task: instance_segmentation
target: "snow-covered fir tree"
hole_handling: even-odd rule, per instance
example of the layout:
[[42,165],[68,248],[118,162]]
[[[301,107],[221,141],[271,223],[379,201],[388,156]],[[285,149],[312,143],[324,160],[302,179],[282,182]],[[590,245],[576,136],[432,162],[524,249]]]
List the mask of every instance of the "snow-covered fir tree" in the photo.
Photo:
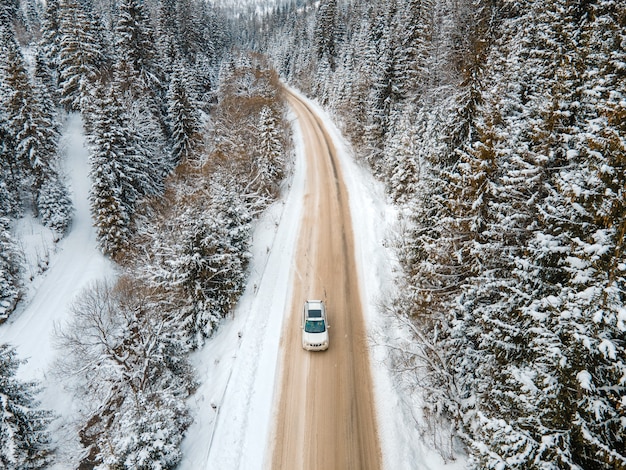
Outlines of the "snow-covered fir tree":
[[17,303],[23,294],[22,264],[23,256],[17,245],[16,241],[10,233],[9,219],[4,216],[0,216],[0,319],[0,323],[4,322],[14,309]]
[[119,16],[116,28],[116,50],[117,60],[127,62],[133,72],[145,87],[159,87],[162,74],[158,65],[158,57],[153,33],[142,3],[136,0],[123,0],[119,6]]
[[[0,26],[0,48],[2,52],[2,62],[0,62],[0,86],[3,93],[0,97],[3,107],[2,119],[8,137],[3,145],[5,149],[6,163],[10,171],[9,178],[15,190],[12,195],[16,199],[15,206],[21,209],[22,195],[18,188],[28,187],[28,180],[30,176],[30,159],[24,141],[24,130],[31,124],[29,119],[32,108],[32,90],[25,67],[22,54],[11,28],[4,26]],[[21,134],[22,139],[17,135]]]
[[132,209],[138,198],[138,194],[132,183],[131,169],[126,166],[127,157],[134,152],[131,141],[129,142],[121,107],[115,96],[110,93],[110,88],[103,84],[98,89],[95,113],[93,119],[90,140],[93,149],[90,158],[90,175],[92,182],[90,193],[90,202],[94,224],[97,228],[99,244],[104,253],[114,257],[124,253],[130,240]]
[[21,213],[20,195],[21,181],[19,168],[15,160],[15,144],[12,132],[5,114],[1,109],[0,111],[0,216],[15,216]]
[[271,193],[276,194],[277,190],[276,184],[282,180],[285,163],[285,158],[284,154],[285,150],[279,126],[279,116],[276,115],[276,111],[268,106],[265,106],[261,111],[259,119],[260,146],[259,153],[256,162],[260,187]]
[[60,14],[60,0],[47,0],[43,17],[41,32],[40,46],[47,65],[56,72],[58,68],[59,54],[61,39]]
[[200,119],[193,92],[194,88],[193,82],[182,61],[176,68],[171,80],[168,93],[168,113],[172,136],[172,151],[173,161],[177,163],[194,157],[201,144],[200,129]]
[[314,35],[317,57],[321,61],[325,61],[329,66],[331,70],[335,70],[337,31],[337,4],[336,0],[322,0],[317,14]]
[[104,75],[109,65],[109,61],[103,36],[103,29],[91,6],[91,1],[82,2],[77,0],[59,0],[59,16],[58,20],[60,34],[58,55],[59,83],[61,89],[62,103],[68,111],[77,111],[88,104],[89,88],[100,76]]
[[0,465],[7,470],[41,469],[49,465],[52,460],[50,441],[47,428],[52,416],[49,411],[39,409],[36,397],[38,386],[35,382],[22,382],[15,376],[21,361],[17,357],[16,350],[6,344],[0,344]]
[[[161,193],[163,186],[162,181],[169,167],[167,160],[163,157],[158,137],[158,128],[150,118],[150,114],[141,114],[132,124],[130,120],[133,114],[124,110],[112,86],[105,83],[98,83],[92,105],[95,109],[88,115],[90,132],[89,138],[92,148],[92,153],[90,157],[92,185],[90,195],[91,206],[100,245],[104,253],[116,257],[124,254],[132,233],[132,223],[137,203],[143,198]],[[148,130],[154,130],[154,135],[145,135]],[[145,129],[138,126],[141,122],[146,123]]]
[[[71,215],[71,202],[58,168],[58,142],[59,136],[52,102],[47,96],[44,84],[35,79],[31,81],[27,73],[24,61],[18,46],[8,30],[3,29],[3,43],[7,53],[2,75],[3,87],[5,91],[3,98],[7,131],[10,136],[5,143],[7,147],[7,161],[10,179],[14,181],[20,180],[22,190],[31,192],[35,215],[40,215],[42,222],[62,235],[68,227]],[[19,206],[23,193],[15,191],[13,205]]]

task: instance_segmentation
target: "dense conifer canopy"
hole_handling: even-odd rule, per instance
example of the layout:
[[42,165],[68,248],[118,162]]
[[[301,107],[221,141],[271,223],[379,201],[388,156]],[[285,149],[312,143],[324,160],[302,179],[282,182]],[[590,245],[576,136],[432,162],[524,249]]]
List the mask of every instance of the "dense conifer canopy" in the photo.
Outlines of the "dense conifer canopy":
[[[447,460],[455,458],[461,444],[475,469],[626,469],[626,7],[621,0],[297,0],[236,6],[198,0],[7,0],[0,2],[0,324],[16,309],[25,292],[24,257],[12,231],[16,221],[29,212],[60,239],[71,229],[72,207],[61,164],[60,132],[68,113],[80,113],[90,147],[90,203],[100,249],[120,266],[119,282],[92,286],[76,300],[73,322],[57,334],[67,353],[57,367],[70,378],[77,396],[87,397],[79,426],[84,468],[175,468],[181,460],[180,442],[191,422],[185,401],[196,386],[186,355],[206,341],[230,312],[245,287],[253,219],[279,196],[292,153],[278,78],[301,89],[333,112],[358,156],[385,185],[402,218],[394,242],[402,266],[396,295],[384,307],[402,319],[411,337],[391,348],[392,366],[399,364],[398,381],[423,409],[404,412],[425,417],[420,425]],[[41,469],[51,460],[45,431],[50,415],[36,408],[35,385],[15,379],[19,361],[13,348],[0,344],[0,467]]]

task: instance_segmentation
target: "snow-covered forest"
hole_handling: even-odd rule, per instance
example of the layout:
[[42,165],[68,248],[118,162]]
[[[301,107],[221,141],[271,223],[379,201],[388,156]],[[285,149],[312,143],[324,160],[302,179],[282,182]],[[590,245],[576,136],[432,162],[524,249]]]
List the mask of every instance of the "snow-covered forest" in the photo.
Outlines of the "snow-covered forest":
[[[54,333],[59,347],[65,352],[55,368],[67,381],[76,400],[83,402],[78,433],[85,450],[78,463],[83,468],[173,468],[181,460],[179,445],[191,421],[185,401],[197,384],[186,356],[205,341],[233,307],[245,286],[251,223],[277,196],[292,151],[277,76],[262,57],[235,51],[227,16],[201,2],[123,0],[119,2],[49,0],[45,2],[3,2],[0,10],[2,170],[0,174],[2,242],[0,319],[7,320],[29,288],[19,241],[13,236],[12,227],[24,214],[32,214],[60,240],[72,229],[72,209],[60,162],[59,130],[69,115],[80,114],[89,145],[90,180],[89,203],[100,249],[118,265],[118,280],[94,284],[73,303],[73,319]],[[0,462],[3,469],[43,468],[55,458],[45,429],[55,410],[38,410],[35,394],[37,384],[20,382],[15,375],[21,361],[11,346],[3,345],[0,351],[0,437]]]
[[[626,5],[619,1],[518,1],[382,0],[375,2],[322,0],[313,5],[283,9],[269,18],[256,46],[270,55],[280,74],[332,110],[359,155],[386,184],[390,196],[402,208],[402,229],[394,241],[404,270],[398,295],[385,303],[387,309],[406,319],[414,337],[397,347],[396,368],[409,393],[423,394],[427,435],[440,435],[442,417],[452,425],[452,434],[463,442],[475,468],[626,469],[626,27]],[[452,457],[453,447],[444,440],[438,446]]]
[[[427,445],[436,448],[447,461],[465,455],[470,469],[626,469],[626,4],[620,0],[296,0],[280,2],[207,2],[200,0],[3,0],[0,6],[0,328],[25,301],[33,277],[45,275],[46,262],[30,273],[16,227],[24,217],[35,217],[57,243],[72,231],[72,205],[62,163],[61,130],[70,117],[79,117],[89,145],[89,205],[100,251],[116,264],[117,280],[94,284],[73,303],[72,320],[54,333],[62,354],[55,367],[83,406],[76,427],[83,450],[76,468],[175,468],[182,459],[181,442],[192,421],[187,402],[199,385],[188,355],[210,341],[245,289],[254,221],[277,199],[290,174],[293,149],[280,80],[314,98],[333,115],[357,157],[383,184],[400,217],[388,234],[400,266],[393,295],[380,300],[380,313],[394,319],[407,334],[388,344],[388,365]],[[41,409],[36,396],[43,384],[20,380],[17,371],[24,361],[11,345],[0,344],[0,467],[11,469],[45,468],[56,460],[48,429],[56,410]]]

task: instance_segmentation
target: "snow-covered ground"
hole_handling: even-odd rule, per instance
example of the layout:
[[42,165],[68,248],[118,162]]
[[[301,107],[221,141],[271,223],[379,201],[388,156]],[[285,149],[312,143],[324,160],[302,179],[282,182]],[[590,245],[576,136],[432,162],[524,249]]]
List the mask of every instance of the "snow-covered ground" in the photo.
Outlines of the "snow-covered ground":
[[[60,457],[54,468],[64,469],[69,468],[66,459],[71,459],[76,450],[80,450],[75,431],[71,429],[71,420],[78,406],[55,375],[51,373],[51,365],[58,353],[54,346],[54,335],[55,325],[62,325],[71,313],[71,305],[78,294],[93,282],[115,275],[114,265],[100,253],[97,247],[95,230],[92,225],[88,198],[89,186],[89,173],[88,154],[81,119],[77,113],[68,118],[60,144],[65,155],[65,169],[67,173],[75,212],[69,234],[58,243],[54,243],[52,233],[30,217],[20,220],[16,228],[17,236],[22,242],[27,260],[27,273],[33,280],[22,302],[6,323],[0,326],[0,343],[9,343],[15,346],[20,358],[29,361],[17,371],[21,379],[39,381],[44,388],[39,398],[43,408],[53,410],[59,417],[52,425],[52,438]],[[47,264],[47,269],[42,274],[40,266]]]
[[[300,131],[294,121],[297,156],[292,178],[282,200],[274,204],[257,223],[252,248],[253,256],[249,284],[232,317],[224,321],[218,332],[191,358],[201,386],[189,401],[194,420],[183,442],[182,470],[217,468],[224,470],[250,470],[266,468],[273,419],[276,375],[283,316],[290,294],[293,258],[301,218],[305,170],[304,153]],[[72,301],[90,282],[115,275],[114,266],[98,252],[88,204],[88,159],[80,118],[75,115],[69,117],[63,140],[66,150],[66,163],[76,212],[70,234],[56,245],[50,233],[31,220],[24,219],[19,226],[34,273],[49,260],[48,271],[35,277],[26,299],[6,324],[0,326],[0,342],[9,342],[16,346],[20,357],[29,360],[20,370],[20,378],[40,380],[45,388],[40,397],[44,408],[53,410],[60,416],[53,425],[53,439],[59,451],[59,458],[54,468],[70,468],[70,462],[79,448],[71,423],[80,404],[75,403],[50,371],[50,366],[56,355],[53,338],[54,325],[63,323],[70,315]],[[389,469],[459,470],[463,464],[445,465],[436,453],[419,444],[422,440],[411,413],[407,410],[384,363],[387,351],[385,344],[399,334],[393,321],[380,314],[379,302],[393,289],[394,263],[391,250],[385,247],[385,239],[396,218],[393,208],[386,204],[384,190],[365,169],[355,163],[334,124],[319,107],[311,103],[323,119],[339,150],[349,193],[357,244],[357,259],[370,334],[372,339],[372,362],[384,466]]]

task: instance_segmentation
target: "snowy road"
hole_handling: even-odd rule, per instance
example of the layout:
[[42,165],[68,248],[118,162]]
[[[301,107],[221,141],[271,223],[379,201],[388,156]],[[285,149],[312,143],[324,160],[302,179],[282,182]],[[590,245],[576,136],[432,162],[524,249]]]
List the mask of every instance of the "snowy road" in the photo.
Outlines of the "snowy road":
[[[278,406],[272,469],[376,469],[381,467],[381,456],[376,420],[374,396],[361,296],[359,275],[355,258],[355,246],[348,192],[343,177],[341,165],[333,141],[323,123],[303,100],[290,93],[287,99],[298,118],[304,139],[307,164],[304,204],[296,254],[291,300],[286,311],[286,325],[283,330],[280,398]],[[315,353],[304,351],[301,346],[300,313],[305,299],[323,299],[326,303],[331,330],[329,351]]]

